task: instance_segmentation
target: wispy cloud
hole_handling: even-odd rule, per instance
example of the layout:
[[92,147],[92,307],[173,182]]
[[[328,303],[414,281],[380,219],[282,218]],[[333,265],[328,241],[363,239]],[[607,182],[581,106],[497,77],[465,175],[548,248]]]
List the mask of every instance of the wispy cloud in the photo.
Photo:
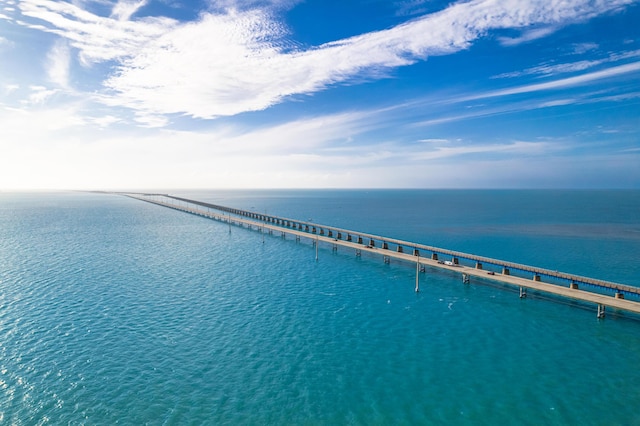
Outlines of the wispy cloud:
[[499,37],[498,39],[503,46],[513,46],[539,39],[547,36],[555,32],[558,28],[555,26],[548,26],[540,28],[525,30],[520,36],[516,37]]
[[128,21],[131,17],[134,14],[142,7],[148,3],[148,0],[119,0],[113,8],[111,16],[115,18],[120,21]]
[[491,78],[515,78],[529,75],[546,76],[552,76],[558,74],[580,72],[604,64],[610,63],[632,58],[640,57],[640,50],[635,50],[608,55],[610,56],[601,59],[585,60],[568,63],[550,64],[546,64],[526,69],[522,71],[517,71],[501,74]]
[[28,103],[36,105],[44,104],[47,100],[59,92],[59,89],[49,89],[43,86],[34,85],[29,87],[31,92],[28,98]]
[[580,55],[593,50],[598,49],[599,45],[596,43],[590,42],[592,43],[582,43],[574,44],[573,47],[573,54]]
[[[114,131],[96,131],[97,117],[87,118],[79,104],[64,108],[42,109],[0,109],[0,126],[3,130],[3,154],[0,158],[0,180],[3,188],[196,188],[235,187],[239,188],[314,187],[548,187],[571,183],[578,176],[586,187],[607,185],[594,177],[607,176],[622,186],[633,186],[640,178],[637,151],[614,152],[577,158],[567,155],[576,145],[568,139],[507,140],[503,143],[464,140],[436,141],[406,144],[390,140],[385,142],[359,137],[373,131],[384,116],[380,111],[338,114],[306,118],[271,126],[243,128],[218,124],[214,130],[186,131],[140,128],[121,133]],[[120,121],[115,116],[104,116],[104,127]],[[360,145],[350,143],[349,136],[364,140]]]
[[266,9],[273,10],[286,10],[291,8],[297,4],[305,1],[303,0],[218,0],[209,3],[213,10],[223,11],[232,10]]
[[450,142],[448,139],[428,138],[430,139],[422,139],[418,140],[418,142],[430,144],[446,144]]
[[416,154],[413,158],[417,161],[431,160],[469,155],[488,154],[508,154],[520,156],[525,155],[540,155],[546,153],[549,149],[558,150],[560,145],[552,145],[546,142],[513,141],[505,144],[473,144],[457,146],[440,146],[433,149]]
[[[0,126],[3,130],[3,154],[0,158],[0,181],[3,187],[16,188],[28,187],[49,188],[94,187],[211,187],[232,185],[238,187],[289,187],[340,186],[351,171],[355,173],[384,161],[391,154],[374,144],[364,155],[355,147],[345,150],[335,149],[335,141],[345,140],[346,134],[355,134],[368,128],[367,117],[360,114],[340,114],[306,118],[276,125],[247,129],[229,126],[216,126],[215,130],[201,131],[172,131],[157,129],[134,129],[122,134],[112,131],[96,133],[95,124],[98,119],[107,126],[119,121],[116,117],[86,118],[77,107],[42,109],[0,109]],[[38,127],[28,124],[37,121]]]
[[[410,127],[428,127],[478,119],[484,119],[501,115],[510,115],[533,110],[566,106],[573,106],[603,103],[616,103],[638,99],[640,95],[637,91],[613,94],[607,90],[596,90],[579,93],[575,93],[571,96],[561,92],[551,92],[548,97],[537,97],[533,99],[521,99],[505,100],[501,99],[497,102],[469,107],[468,102],[485,99],[498,98],[502,95],[495,92],[481,93],[470,96],[453,97],[445,100],[440,100],[439,107],[425,115],[430,117],[413,123]],[[519,93],[518,88],[514,88],[514,92],[507,92],[503,96]],[[423,104],[433,105],[435,101],[427,100]],[[526,90],[520,93],[529,93]],[[462,109],[466,112],[458,112]],[[444,107],[449,104],[449,108]]]
[[20,88],[21,87],[17,84],[8,84],[4,86],[4,91],[6,94],[10,94],[14,92]]
[[63,88],[69,88],[70,51],[66,41],[61,39],[56,42],[48,53],[45,66],[47,70],[48,77],[51,82]]
[[[128,107],[150,115],[183,114],[201,118],[212,118],[265,109],[293,96],[315,93],[335,84],[349,84],[386,75],[385,70],[407,65],[434,55],[451,54],[467,48],[476,40],[492,30],[538,27],[507,43],[516,43],[544,35],[561,26],[622,8],[634,0],[577,0],[570,2],[550,2],[546,0],[506,0],[502,2],[476,0],[456,3],[444,9],[386,30],[369,33],[302,50],[286,40],[287,28],[264,9],[234,10],[203,14],[196,22],[182,23],[162,17],[126,20],[143,2],[127,1],[118,3],[119,10],[112,19],[97,16],[69,3],[44,0],[23,0],[19,5],[23,15],[31,20],[29,26],[60,35],[79,51],[80,59],[86,62],[117,61],[116,71],[104,82],[110,104]],[[46,23],[39,26],[34,20]]]
[[515,78],[530,75],[538,75],[547,76],[559,74],[583,71],[601,64],[607,61],[603,59],[604,60],[584,60],[571,63],[557,64],[550,65],[550,64],[529,68],[523,71],[517,71],[508,73],[504,73],[493,77],[494,78]]
[[[1,36],[0,37],[0,49],[3,49],[1,48],[6,47],[12,45],[12,42],[9,40]],[[1,15],[0,18],[1,20]]]
[[393,5],[397,8],[396,15],[401,16],[421,15],[433,10],[435,6],[433,0],[402,0],[400,1],[395,1]]
[[163,116],[141,112],[137,112],[134,119],[138,123],[143,127],[152,128],[157,128],[164,127],[170,122],[167,118]]
[[465,101],[490,98],[542,91],[556,89],[560,89],[587,83],[598,80],[610,78],[629,73],[640,71],[640,62],[628,63],[630,64],[621,65],[602,70],[571,77],[559,79],[542,83],[538,83],[525,85],[504,89],[486,92],[473,95],[460,99]]
[[[78,49],[81,60],[87,64],[114,60],[123,61],[139,53],[145,45],[160,37],[178,24],[175,20],[161,17],[157,18],[146,18],[134,22],[102,17],[88,12],[73,4],[44,0],[26,0],[21,2],[19,6],[23,16],[32,20],[17,22],[30,28],[56,34],[68,40],[71,46]],[[33,19],[37,22],[44,22],[45,25],[34,23]]]

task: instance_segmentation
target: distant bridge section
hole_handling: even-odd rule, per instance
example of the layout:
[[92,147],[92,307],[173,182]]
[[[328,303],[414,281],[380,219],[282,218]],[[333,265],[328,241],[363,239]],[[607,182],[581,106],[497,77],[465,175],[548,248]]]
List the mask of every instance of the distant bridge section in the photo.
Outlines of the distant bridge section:
[[[612,282],[461,252],[392,238],[351,230],[223,206],[166,194],[148,193],[119,193],[136,199],[237,225],[267,229],[271,232],[280,231],[282,235],[291,234],[298,238],[303,237],[332,244],[335,250],[338,245],[355,249],[358,256],[363,250],[382,255],[387,263],[392,258],[413,262],[418,266],[425,265],[453,270],[462,273],[464,282],[468,282],[471,276],[497,281],[520,287],[520,296],[525,297],[527,288],[574,299],[598,304],[598,316],[604,316],[604,307],[609,306],[633,312],[640,313],[640,302],[631,300],[625,300],[625,295],[637,299],[640,294],[640,288]],[[586,291],[579,289],[585,286],[595,287],[598,292]],[[542,281],[552,281],[569,284],[565,286]],[[613,297],[605,293],[613,293]]]

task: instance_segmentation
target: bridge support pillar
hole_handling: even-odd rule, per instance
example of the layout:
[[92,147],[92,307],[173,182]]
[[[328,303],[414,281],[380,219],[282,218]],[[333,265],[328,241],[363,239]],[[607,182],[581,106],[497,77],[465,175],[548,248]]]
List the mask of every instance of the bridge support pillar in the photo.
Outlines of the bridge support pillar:
[[419,250],[418,249],[414,249],[413,254],[415,256],[420,256]]
[[615,298],[618,299],[624,299],[624,295],[623,293],[618,291],[618,292],[615,293]]
[[352,236],[349,234],[347,234],[347,240],[348,242],[352,242]]
[[338,232],[337,235],[337,239],[340,240],[342,239],[342,233]]
[[475,268],[479,270],[482,270],[483,268],[483,266],[481,262],[476,262]]
[[572,281],[571,281],[570,285],[570,289],[578,289],[578,284]]
[[370,247],[375,247],[375,241],[372,239],[370,239],[369,244]]
[[382,249],[388,250],[388,243],[384,242],[382,244]]
[[541,279],[540,275],[536,274],[534,274],[533,279],[533,281],[540,282],[541,280]]
[[359,244],[363,244],[363,240],[361,236],[358,236],[357,243]]
[[437,261],[438,259],[438,257],[437,253],[432,253],[431,258],[433,260]]
[[403,247],[399,245],[397,248],[397,252],[399,253],[403,253]]
[[459,265],[459,259],[457,257],[453,257],[452,259],[452,263],[455,265]]
[[510,275],[510,272],[508,268],[504,267],[503,266],[502,274],[505,275]]

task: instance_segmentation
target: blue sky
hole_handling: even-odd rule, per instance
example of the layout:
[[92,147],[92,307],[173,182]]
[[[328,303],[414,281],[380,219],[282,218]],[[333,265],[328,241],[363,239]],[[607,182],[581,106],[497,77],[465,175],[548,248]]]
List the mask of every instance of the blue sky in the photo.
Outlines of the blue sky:
[[108,0],[0,0],[0,189],[255,188],[375,188],[640,188],[640,2],[631,0],[485,0],[459,1],[417,0],[244,0],[200,1]]

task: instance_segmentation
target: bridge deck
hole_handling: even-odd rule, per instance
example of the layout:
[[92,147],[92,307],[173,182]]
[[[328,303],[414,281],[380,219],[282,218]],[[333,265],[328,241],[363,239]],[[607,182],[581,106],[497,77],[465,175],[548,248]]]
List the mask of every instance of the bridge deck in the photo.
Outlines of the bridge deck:
[[[450,270],[467,276],[495,281],[521,288],[530,289],[575,300],[597,304],[599,308],[604,306],[640,314],[640,302],[548,283],[516,276],[490,272],[462,265],[448,265],[429,258],[355,242],[292,228],[267,222],[263,220],[246,219],[241,217],[220,214],[198,208],[197,206],[221,210],[236,214],[243,212],[252,216],[267,217],[257,213],[244,211],[163,194],[134,194],[128,193],[123,195],[162,206],[233,224],[265,229],[314,240],[328,244],[350,248],[363,253],[369,253],[413,263],[417,262],[421,265]],[[285,223],[292,223],[364,237],[369,239],[391,243],[399,246],[415,248],[495,265],[566,279],[573,282],[579,282],[597,285],[620,292],[627,292],[633,294],[640,294],[640,288],[528,266],[444,249],[347,230],[283,218],[276,218]],[[174,204],[170,202],[149,198],[149,195],[162,196],[167,198],[181,201],[192,206]],[[273,220],[276,216],[267,216]]]

